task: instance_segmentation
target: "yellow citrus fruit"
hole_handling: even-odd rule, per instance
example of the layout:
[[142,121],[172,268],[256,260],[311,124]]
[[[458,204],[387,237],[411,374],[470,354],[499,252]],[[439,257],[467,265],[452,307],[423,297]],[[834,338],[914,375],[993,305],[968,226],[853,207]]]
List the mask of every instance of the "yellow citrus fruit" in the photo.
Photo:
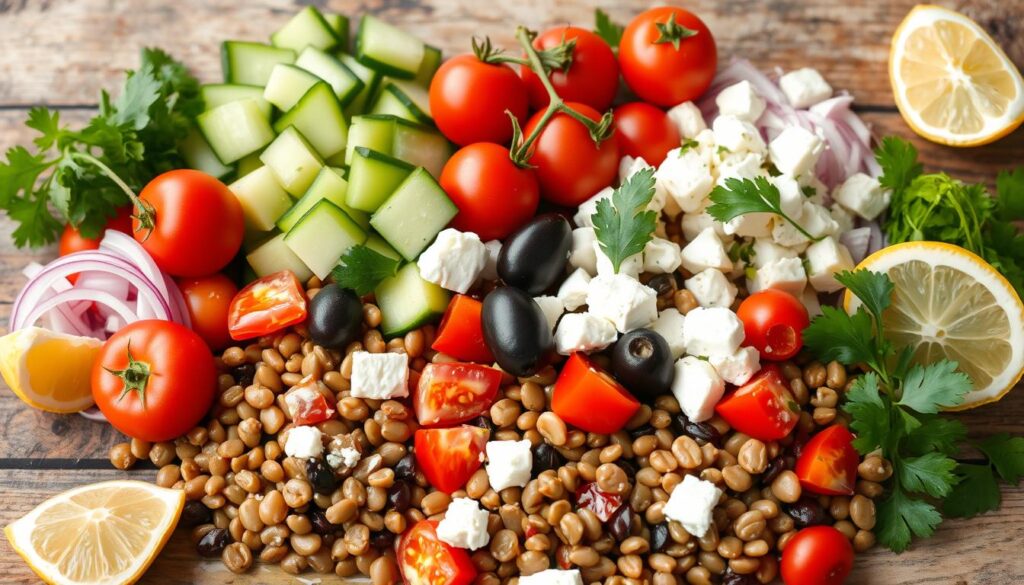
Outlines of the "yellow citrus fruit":
[[[945,359],[957,361],[960,370],[970,376],[975,389],[967,394],[964,403],[952,410],[967,409],[998,400],[1014,387],[1024,373],[1024,305],[1015,290],[999,272],[979,256],[958,246],[935,242],[908,242],[885,248],[866,258],[857,268],[888,274],[895,287],[891,305],[882,315],[886,335],[897,348],[913,347],[913,363],[926,364]],[[852,313],[861,305],[860,301],[847,290],[844,308]]]
[[953,146],[975,146],[995,141],[1017,128],[1024,120],[1024,82],[1020,73],[993,39],[975,22],[962,14],[938,6],[918,5],[905,18],[893,36],[889,58],[889,70],[896,103],[904,119],[916,133],[932,141]]
[[64,413],[79,412],[93,405],[90,377],[93,363],[103,342],[94,338],[63,334],[36,327],[31,327],[10,333],[0,338],[0,373],[8,385],[21,400],[33,407],[51,412]]

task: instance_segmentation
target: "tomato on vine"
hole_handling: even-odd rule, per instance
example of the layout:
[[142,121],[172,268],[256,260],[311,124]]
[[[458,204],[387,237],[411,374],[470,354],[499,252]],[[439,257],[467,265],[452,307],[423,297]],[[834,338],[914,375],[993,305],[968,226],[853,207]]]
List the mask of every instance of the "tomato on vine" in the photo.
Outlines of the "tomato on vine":
[[622,154],[634,157],[641,157],[648,163],[657,167],[665,158],[669,151],[681,145],[681,137],[677,128],[665,112],[659,108],[643,102],[631,102],[617,107],[614,111],[614,122],[615,134]]
[[437,71],[430,85],[429,98],[431,113],[440,131],[450,140],[460,145],[466,145],[478,142],[491,142],[506,145],[512,138],[513,128],[508,112],[522,124],[528,113],[527,87],[511,68],[501,63],[488,63],[472,54],[463,54],[446,61]]
[[[572,43],[571,60],[567,67],[554,69],[550,72],[549,79],[557,94],[566,101],[583,103],[599,111],[607,110],[611,105],[618,88],[619,66],[611,47],[600,37],[591,31],[571,26],[552,28],[541,34],[534,40],[533,45],[538,51],[552,49],[563,43]],[[537,74],[528,65],[521,65],[520,73],[528,88],[531,107],[536,110],[546,108],[550,101],[547,91]]]

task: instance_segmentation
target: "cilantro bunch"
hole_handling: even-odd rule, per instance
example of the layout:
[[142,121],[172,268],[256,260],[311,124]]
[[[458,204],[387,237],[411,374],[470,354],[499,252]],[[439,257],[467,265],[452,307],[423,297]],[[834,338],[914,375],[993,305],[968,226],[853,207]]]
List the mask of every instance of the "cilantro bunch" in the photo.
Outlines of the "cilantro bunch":
[[129,71],[119,97],[113,101],[105,91],[100,96],[99,112],[83,129],[73,130],[61,124],[59,112],[40,107],[31,109],[26,125],[40,133],[34,140],[34,152],[20,145],[7,149],[6,162],[0,161],[0,207],[19,225],[12,234],[16,245],[38,247],[54,241],[65,223],[75,225],[85,237],[97,237],[108,219],[114,216],[117,208],[130,202],[124,188],[137,191],[159,173],[185,166],[178,152],[178,144],[187,134],[194,119],[203,109],[198,82],[183,65],[159,49],[143,49],[139,69]]
[[878,504],[876,534],[879,543],[898,553],[907,549],[913,537],[930,537],[944,515],[951,517],[967,517],[999,508],[1000,500],[997,478],[1016,484],[1024,473],[1024,438],[999,435],[987,438],[976,445],[984,457],[980,463],[961,463],[954,459],[965,447],[966,429],[960,421],[938,415],[940,409],[958,406],[973,386],[969,377],[957,370],[957,362],[944,360],[925,365],[913,364],[913,349],[907,346],[898,351],[886,338],[881,315],[891,303],[894,285],[887,275],[863,270],[835,275],[863,303],[853,315],[834,307],[822,307],[823,314],[815,319],[803,333],[804,344],[822,361],[836,360],[848,366],[861,365],[868,371],[856,379],[846,394],[845,412],[851,417],[850,427],[856,435],[854,446],[862,455],[878,450],[893,466],[893,476],[887,481],[885,498]]
[[610,197],[603,198],[598,201],[592,219],[596,237],[602,251],[609,259],[615,272],[619,272],[622,263],[628,258],[643,251],[647,243],[651,241],[657,224],[657,213],[647,209],[655,194],[654,168],[645,168],[636,172],[615,189]]

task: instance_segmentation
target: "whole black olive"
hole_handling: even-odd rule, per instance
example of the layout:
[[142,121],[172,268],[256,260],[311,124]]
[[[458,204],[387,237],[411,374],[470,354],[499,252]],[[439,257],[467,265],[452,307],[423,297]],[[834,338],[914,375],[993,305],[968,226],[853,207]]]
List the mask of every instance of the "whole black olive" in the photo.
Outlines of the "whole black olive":
[[333,283],[324,286],[309,303],[307,324],[310,337],[317,344],[327,348],[341,350],[360,336],[363,319],[363,305],[359,297],[352,291]]
[[497,265],[498,276],[508,285],[519,288],[531,295],[538,295],[553,287],[564,275],[569,253],[572,243],[572,230],[568,221],[562,216],[555,214],[545,214],[537,217],[512,234],[504,243],[500,252]]
[[662,522],[651,527],[650,532],[650,548],[651,552],[659,552],[667,543],[670,536],[667,522]]
[[690,421],[686,415],[681,413],[674,416],[671,423],[672,430],[677,435],[687,435],[699,442],[704,443],[710,443],[718,447],[721,442],[721,435],[713,425],[705,422],[696,422]]
[[621,505],[613,514],[606,523],[607,528],[609,533],[617,542],[621,542],[630,536],[632,517],[632,513],[628,502]]
[[307,477],[315,492],[322,494],[330,494],[337,488],[337,481],[333,470],[328,466],[319,458],[312,458],[307,460],[306,467]]
[[563,463],[563,459],[560,453],[553,447],[546,443],[542,442],[535,445],[532,449],[532,468],[531,472],[534,477],[538,476],[543,472],[549,470],[557,470]]
[[184,506],[178,522],[179,526],[190,528],[203,524],[209,523],[211,518],[211,510],[197,500],[188,500]]
[[627,333],[615,344],[612,356],[612,370],[615,378],[640,399],[652,401],[657,397],[670,391],[674,376],[674,363],[670,347],[663,337],[655,331],[641,328]]
[[804,497],[799,500],[795,503],[787,507],[786,511],[793,519],[796,526],[800,528],[811,526],[824,524],[828,522],[828,518],[823,507],[815,499]]
[[414,479],[416,470],[415,457],[412,453],[409,453],[404,456],[395,464],[394,469],[395,477],[396,481],[410,481]]
[[226,529],[214,528],[205,534],[196,545],[197,552],[204,557],[215,557],[219,556],[226,546],[230,543],[231,539],[230,535]]
[[516,288],[506,286],[494,290],[485,297],[482,309],[482,326],[485,342],[500,367],[506,372],[517,377],[529,377],[547,365],[552,347],[552,332],[545,315],[537,304],[528,294]]

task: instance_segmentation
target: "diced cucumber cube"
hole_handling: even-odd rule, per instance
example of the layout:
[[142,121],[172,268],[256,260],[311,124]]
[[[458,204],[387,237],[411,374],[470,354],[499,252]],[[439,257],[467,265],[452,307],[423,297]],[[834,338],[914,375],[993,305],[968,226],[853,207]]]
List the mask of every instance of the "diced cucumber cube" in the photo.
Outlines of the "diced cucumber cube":
[[271,104],[263,98],[263,87],[257,86],[224,83],[222,84],[208,84],[201,86],[200,91],[205,104],[205,110],[213,109],[224,104],[243,99],[255,99],[268,119],[270,119],[272,110]]
[[268,146],[260,156],[261,161],[270,168],[280,185],[290,194],[297,197],[305,193],[320,171],[323,165],[321,159],[301,134],[293,127],[288,127]]
[[265,44],[241,41],[225,41],[222,45],[222,66],[225,83],[258,86],[264,86],[267,82],[274,67],[279,64],[289,64],[294,62],[296,58],[296,53],[290,49],[273,47]]
[[274,46],[291,49],[297,52],[309,46],[324,50],[332,49],[338,45],[338,37],[334,30],[319,11],[314,6],[308,6],[296,14],[288,23],[271,36],[271,41]]
[[401,261],[403,260],[400,254],[393,248],[377,233],[370,233],[364,245],[368,248],[382,255],[395,260]]
[[348,16],[336,13],[328,13],[321,15],[334,32],[338,40],[338,45],[336,49],[347,51],[349,44],[349,28],[350,24]]
[[356,39],[356,58],[364,64],[385,74],[397,77],[410,79],[415,77],[424,58],[425,46],[423,42],[414,36],[371,15],[362,15]]
[[244,157],[237,162],[236,179],[243,177],[255,170],[264,166],[263,162],[260,159],[261,152],[255,152]]
[[274,228],[276,220],[292,206],[292,200],[285,191],[278,183],[276,178],[268,167],[262,166],[229,185],[229,189],[234,193],[242,207],[247,226],[252,230],[267,231]]
[[202,171],[214,177],[221,178],[230,173],[234,169],[222,163],[198,129],[193,127],[185,138],[178,146],[179,151],[188,167],[194,169]]
[[425,45],[425,50],[424,57],[414,81],[422,87],[429,88],[431,82],[435,74],[442,62],[442,53],[441,49],[429,45]]
[[389,198],[394,191],[414,169],[412,165],[387,155],[358,146],[354,152],[348,178],[349,184],[347,202],[353,208],[370,212],[374,211]]
[[322,279],[327,277],[342,255],[352,247],[365,242],[366,234],[341,208],[326,200],[320,200],[289,230],[285,237],[285,243],[313,272],[318,277]]
[[369,214],[349,207],[346,202],[347,182],[341,175],[338,169],[323,167],[319,174],[305,194],[283,215],[277,221],[277,226],[283,231],[288,231],[297,223],[302,216],[318,202],[325,199],[340,207],[344,212],[364,230],[369,228]]
[[458,213],[458,209],[430,173],[421,167],[416,169],[394,192],[391,196],[371,217],[371,226],[407,260],[414,261],[436,236]]
[[430,112],[429,95],[426,89],[411,82],[406,82],[399,80],[389,79],[383,82],[383,86],[371,110],[372,114],[387,114],[415,122],[427,124],[432,124],[433,120]]
[[274,140],[274,132],[255,99],[245,99],[227,103],[200,114],[197,119],[197,123],[205,138],[222,163],[229,164],[259,150]]
[[359,92],[363,88],[363,83],[358,76],[334,56],[313,47],[308,47],[300,53],[295,65],[315,75],[329,84],[342,105],[349,103]]
[[348,54],[341,54],[337,57],[362,81],[363,86],[360,91],[350,103],[346,105],[346,110],[349,115],[355,115],[363,113],[365,109],[369,105],[370,99],[376,92],[382,77],[380,73],[364,65]]
[[310,88],[294,107],[275,122],[274,129],[280,133],[290,126],[293,127],[301,133],[322,158],[327,158],[339,152],[343,152],[347,143],[348,127],[341,106],[331,88],[324,82],[319,82]]
[[385,115],[364,115],[352,117],[349,135],[346,150],[346,164],[351,165],[354,152],[356,147],[362,147],[385,154],[391,154],[394,135],[394,129],[396,117]]
[[262,244],[246,256],[247,261],[258,277],[263,277],[284,270],[289,270],[294,273],[299,280],[305,282],[312,276],[312,272],[284,241],[286,234],[279,234]]
[[321,80],[315,75],[295,65],[277,65],[272,71],[263,93],[264,99],[282,111],[288,111],[297,103],[308,90]]
[[438,131],[434,128],[398,119],[394,128],[394,137],[392,142],[391,155],[414,165],[425,167],[430,174],[436,178],[440,177],[441,171],[453,152],[453,148],[450,142]]
[[400,268],[397,274],[381,282],[375,290],[375,296],[382,315],[381,329],[384,336],[391,337],[404,334],[439,317],[446,310],[449,300],[449,293],[439,286],[424,280],[420,275],[418,267],[414,262]]

